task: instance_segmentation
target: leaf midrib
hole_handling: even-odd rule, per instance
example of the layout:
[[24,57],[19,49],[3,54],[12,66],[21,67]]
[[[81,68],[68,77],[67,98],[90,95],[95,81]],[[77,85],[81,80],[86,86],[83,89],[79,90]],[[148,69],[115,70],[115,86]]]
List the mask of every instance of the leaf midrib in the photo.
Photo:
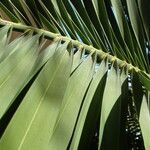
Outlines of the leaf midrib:
[[150,79],[150,73],[149,73],[144,70],[139,69],[138,67],[134,66],[133,65],[128,63],[124,60],[122,60],[116,57],[117,56],[110,55],[110,54],[105,52],[100,49],[97,49],[90,45],[90,46],[81,42],[77,40],[74,40],[70,38],[57,33],[53,33],[49,31],[43,30],[45,29],[40,29],[30,26],[24,25],[20,23],[16,23],[4,20],[0,18],[0,25],[2,25],[3,26],[8,24],[12,26],[13,28],[13,30],[19,30],[23,32],[26,30],[32,30],[37,33],[44,33],[42,34],[46,37],[44,38],[50,38],[54,39],[57,38],[62,40],[63,41],[71,41],[73,45],[79,47],[79,46],[85,48],[86,51],[91,52],[95,52],[96,50],[98,57],[99,55],[102,59],[103,58],[107,57],[109,62],[112,62],[117,61],[119,66],[122,67],[122,66],[126,66],[128,69],[130,73],[133,69],[136,72],[141,72],[145,73]]

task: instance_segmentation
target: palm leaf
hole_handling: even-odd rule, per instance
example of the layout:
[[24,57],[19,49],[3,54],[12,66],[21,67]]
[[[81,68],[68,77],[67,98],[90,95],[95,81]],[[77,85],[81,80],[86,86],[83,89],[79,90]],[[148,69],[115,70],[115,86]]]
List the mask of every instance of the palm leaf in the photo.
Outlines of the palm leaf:
[[[149,26],[148,13],[146,14],[144,10],[149,7],[149,2],[146,0],[147,6],[139,0],[126,1],[118,0],[99,1],[95,0],[90,1],[82,0],[74,1],[70,0],[50,1],[43,0],[37,1],[33,0],[29,1],[23,0],[1,0],[0,5],[0,13],[2,17],[0,20],[0,101],[0,123],[2,126],[0,131],[2,136],[0,140],[0,148],[4,150],[9,149],[15,150],[28,149],[52,149],[56,150],[75,149],[131,149],[136,147],[143,149],[136,144],[133,144],[133,129],[126,131],[129,127],[136,128],[136,125],[140,127],[141,135],[143,141],[137,141],[147,150],[149,150],[148,135],[149,127],[146,121],[150,119],[149,112],[149,103],[148,94],[150,90],[150,75],[149,50],[150,44],[149,39]],[[14,31],[23,33],[17,37],[13,37]],[[130,124],[128,118],[129,117],[136,123]],[[26,88],[26,95],[22,97],[22,93]],[[32,83],[30,88],[27,84]],[[21,103],[17,104],[19,98]],[[6,126],[4,121],[6,119],[7,121]],[[6,20],[6,15],[9,21]],[[130,137],[128,140],[128,133]],[[94,139],[97,140],[95,144]]]

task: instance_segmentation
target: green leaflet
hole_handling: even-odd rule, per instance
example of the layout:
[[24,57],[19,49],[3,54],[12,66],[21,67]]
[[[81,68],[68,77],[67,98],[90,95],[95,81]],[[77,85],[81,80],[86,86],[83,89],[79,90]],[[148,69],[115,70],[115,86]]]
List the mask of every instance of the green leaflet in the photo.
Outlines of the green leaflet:
[[65,34],[69,36],[74,39],[76,38],[75,32],[73,27],[71,19],[70,19],[68,14],[65,8],[63,3],[62,2],[62,1],[57,2],[57,0],[52,0],[52,4],[55,12],[57,16],[57,18],[59,21],[61,27]]
[[126,42],[128,43],[130,48],[134,48],[131,46],[133,46],[131,34],[129,28],[126,17],[124,14],[125,14],[123,9],[122,2],[119,0],[111,0],[112,5],[115,17],[119,27],[120,31],[120,32],[122,36],[125,41]]
[[[101,38],[98,38],[94,31],[94,27],[95,28],[90,20],[89,21],[88,15],[82,3],[83,2],[75,1],[74,2],[74,3],[78,3],[76,4],[81,7],[78,9],[83,11],[81,12],[84,14],[80,14],[76,9],[72,3],[72,2],[67,0],[68,1],[64,1],[65,6],[67,10],[71,17],[72,21],[74,25],[74,27],[77,32],[76,33],[81,37],[77,37],[79,38],[77,39],[82,41],[82,40],[87,43],[91,45],[95,45],[96,47],[100,47],[99,43],[99,39]],[[92,40],[93,44],[91,42]],[[83,18],[84,15],[84,20]]]
[[[24,10],[25,13],[29,22],[30,21],[30,23],[32,26],[36,27],[36,22],[35,22],[36,19],[32,13],[25,1],[25,0],[18,0],[19,3],[20,3],[20,6],[22,6],[20,7],[22,10]],[[22,7],[22,8],[21,7]]]
[[59,33],[58,29],[56,27],[53,23],[49,22],[48,18],[47,20],[39,11],[39,17],[42,22],[43,26],[45,27],[49,30],[54,33]]
[[[100,120],[99,143],[99,149],[112,149],[119,150],[119,146],[118,142],[120,137],[119,138],[120,132],[120,117],[121,113],[119,107],[120,109],[120,101],[119,99],[121,95],[121,87],[123,83],[127,77],[127,76],[124,71],[123,73],[122,71],[121,75],[118,68],[115,69],[112,65],[111,69],[108,74],[108,78],[107,79],[103,97],[102,104]],[[107,128],[112,122],[112,128],[113,128],[112,132],[108,129]],[[113,132],[115,135],[115,137],[112,137]],[[115,122],[115,120],[117,116],[117,120]],[[105,139],[105,136],[107,138]],[[117,107],[119,108],[116,108]]]
[[[68,148],[72,150],[81,149],[86,149],[86,145],[88,149],[88,143],[89,141],[82,140],[81,138],[82,134],[85,134],[85,137],[82,138],[88,138],[92,136],[92,135],[89,131],[89,130],[93,130],[92,126],[94,121],[95,123],[96,122],[99,115],[98,116],[100,110],[99,105],[99,103],[101,103],[102,96],[103,94],[103,90],[105,86],[103,85],[106,83],[102,84],[105,80],[105,78],[103,78],[108,68],[108,64],[104,61],[102,61],[99,67],[99,69],[94,76],[88,90],[85,98],[83,104],[79,117],[75,130],[74,135],[73,133],[73,138],[71,142],[70,148]],[[90,119],[86,122],[89,111],[91,114]],[[84,126],[86,126],[86,128],[84,131]],[[79,146],[80,143],[80,148]],[[94,120],[93,119],[94,116]]]
[[[39,36],[37,36],[30,38],[29,36],[23,38],[23,36],[18,39],[15,40],[7,46],[5,50],[4,55],[1,59],[1,60],[7,57],[0,65],[1,68],[0,73],[0,83],[1,81],[0,90],[1,95],[0,98],[0,102],[1,104],[0,109],[0,118],[1,118],[24,87],[37,72],[47,61],[53,54],[58,44],[58,42],[56,42],[52,44],[45,50],[43,50],[39,55],[38,52],[37,48],[38,44],[37,41]],[[10,53],[8,57],[7,53]],[[27,38],[27,37],[28,37],[28,41]]]
[[127,5],[130,18],[132,26],[133,26],[134,33],[139,43],[141,42],[142,49],[143,47],[143,41],[144,43],[143,39],[144,41],[143,36],[143,30],[141,24],[140,16],[139,15],[137,6],[136,1],[136,0],[131,1],[127,0]]
[[86,60],[81,63],[80,65],[71,76],[65,93],[63,101],[58,118],[57,119],[54,129],[50,134],[49,144],[47,148],[47,149],[52,150],[50,149],[61,150],[66,150],[67,147],[69,143],[69,141],[72,135],[74,127],[75,127],[75,123],[77,119],[78,113],[82,103],[84,95],[92,78],[94,69],[93,66],[93,61],[90,55]]
[[1,28],[0,29],[0,43],[4,46],[6,43],[9,29],[11,28],[9,27],[11,26],[7,25]]
[[37,57],[35,54],[36,54],[38,44],[37,41],[38,36],[36,36],[29,40],[31,40],[31,43],[30,43],[20,50],[20,49],[5,59],[0,65],[1,70],[0,71],[0,118],[2,117],[7,110],[18,94],[27,78],[28,77],[30,72]]
[[[125,45],[126,50],[124,50],[126,54],[128,57],[129,58],[131,57],[132,58],[131,52],[132,53],[134,52],[132,52],[134,49],[134,47],[132,39],[131,34],[127,20],[126,15],[125,17],[125,13],[123,9],[122,2],[119,0],[111,0],[112,5],[114,14],[119,28],[121,36],[122,39],[120,39],[118,37],[118,43],[119,42],[121,43],[122,40],[123,42],[126,46]],[[121,40],[120,42],[119,40],[120,40]],[[115,33],[115,30],[114,31]]]
[[63,2],[63,0],[56,0],[57,2],[57,6],[59,9],[60,15],[64,20],[68,27],[68,29],[69,27],[71,31],[73,36],[74,37],[71,37],[76,39],[76,33],[74,27],[72,23],[72,20],[71,20],[69,15],[67,11]]
[[[105,52],[106,51],[106,47],[108,46],[104,45],[107,43],[108,45],[110,44],[105,41],[108,41],[107,36],[106,36],[103,28],[98,16],[97,15],[93,4],[92,1],[82,1],[84,9],[86,10],[87,14],[89,17],[91,22],[91,26],[93,29],[93,30],[95,37],[97,36],[98,38],[97,42],[100,44],[98,48],[102,48]],[[83,22],[85,19],[84,17]],[[91,33],[93,34],[92,31]],[[80,16],[82,16],[81,14]],[[96,40],[96,38],[94,39]],[[80,12],[79,13],[80,15]],[[89,27],[88,28],[89,30]]]
[[63,4],[64,3],[66,8],[72,19],[72,22],[74,26],[76,33],[77,35],[78,33],[78,38],[79,42],[80,40],[84,42],[85,43],[92,45],[90,38],[88,37],[88,33],[86,33],[85,28],[81,22],[78,15],[77,16],[77,12],[75,8],[74,6],[73,8],[72,2],[67,0],[68,1],[64,0],[66,1],[63,0]]
[[138,7],[139,5],[140,12],[142,19],[143,23],[147,36],[147,37],[149,41],[149,45],[150,43],[150,19],[149,21],[150,15],[150,1],[148,0],[142,0],[144,1],[139,0],[137,1],[138,3]]
[[[64,34],[64,32],[62,28],[61,29],[60,21],[61,23],[59,16],[58,18],[58,14],[54,8],[54,7],[51,1],[48,1],[51,3],[47,3],[47,1],[43,0],[39,0],[39,2],[41,6],[43,9],[43,11],[47,14],[43,16],[47,16],[48,18],[49,24],[53,26],[53,25],[58,29],[61,34]],[[50,30],[49,28],[48,30]]]
[[139,48],[136,49],[137,51],[136,55],[139,57],[140,63],[144,70],[145,70],[149,71],[149,67],[148,66],[146,53],[144,41],[144,32],[143,30],[141,21],[140,16],[139,14],[137,5],[136,0],[127,0],[127,4],[129,15],[131,22],[132,27],[137,41],[137,43],[139,47]]
[[[36,23],[38,27],[41,25],[41,21],[39,15],[38,17],[39,13],[38,10],[39,10],[36,5],[36,4],[35,0],[29,0],[31,1],[26,1],[25,0],[26,4],[30,10],[29,13],[31,12],[33,13],[31,13],[34,18]],[[41,11],[41,10],[40,9],[40,11]]]
[[27,44],[25,43],[28,42],[27,38],[28,40],[29,36],[24,36],[22,35],[21,37],[17,38],[9,44],[7,45],[3,48],[3,52],[1,56],[0,57],[0,62],[1,62],[6,58],[13,53],[18,50],[20,50],[21,47],[25,45],[23,44]]
[[[57,41],[54,40],[46,49],[42,50],[43,51],[39,53],[38,56],[38,57],[33,67],[31,72],[31,76],[33,76],[45,63],[52,57],[53,57],[54,54],[56,50],[61,44],[60,45],[61,41],[57,40]],[[62,48],[66,46],[64,45],[62,45]],[[33,73],[34,71],[35,73]]]
[[111,0],[112,5],[114,14],[119,27],[121,34],[124,40],[125,36],[124,26],[127,24],[125,24],[126,22],[125,17],[123,13],[123,10],[122,5],[120,0]]
[[147,102],[148,100],[146,96],[147,95],[143,95],[143,99],[142,101],[140,113],[140,117],[139,120],[141,129],[144,142],[145,148],[145,150],[149,150],[150,148],[149,136],[150,134],[150,126],[149,128],[150,122],[150,110],[149,110]]
[[8,77],[6,76],[10,76],[10,72],[12,72],[15,68],[16,66],[17,68],[17,64],[19,65],[18,61],[19,63],[25,55],[26,54],[30,51],[30,48],[34,46],[37,42],[38,37],[37,36],[35,37],[29,38],[24,44],[26,45],[20,45],[16,51],[14,52],[16,53],[14,53],[8,57],[7,58],[6,60],[1,63],[0,64],[0,69],[1,67],[0,74],[0,84]]
[[[111,28],[109,22],[107,11],[104,0],[92,0],[93,6],[95,9],[95,11],[102,25],[103,30],[104,34],[106,34],[105,38],[109,39],[108,40],[107,42],[109,42],[106,44],[110,45],[110,48],[113,48],[113,41]],[[102,41],[105,43],[105,40]]]
[[[81,22],[81,25],[79,26],[83,26],[85,31],[86,31],[87,34],[88,32],[88,37],[92,37],[90,39],[93,43],[94,46],[98,48],[100,47],[99,43],[99,39],[102,37],[98,37],[100,36],[94,32],[96,31],[94,24],[93,26],[93,23],[90,18],[85,7],[83,0],[79,0],[81,1],[72,1],[73,5],[71,5],[72,8],[74,4],[74,7],[75,5],[74,10],[78,17],[78,20],[76,21]],[[82,27],[77,26],[80,28]],[[75,10],[76,8],[76,12]],[[74,19],[73,17],[72,19]],[[83,13],[80,13],[81,12]]]
[[[45,149],[48,143],[49,138],[49,134],[53,128],[55,122],[59,111],[59,108],[62,102],[63,96],[64,95],[71,69],[72,63],[72,55],[68,53],[67,49],[68,43],[65,43],[64,46],[58,48],[54,55],[49,60],[42,70],[32,86],[27,94],[24,99],[21,105],[17,111],[8,127],[5,132],[0,142],[0,149],[4,150],[8,149],[15,150],[22,150],[33,149],[40,150]],[[11,145],[12,141],[15,144]],[[17,130],[17,136],[13,137],[15,136]]]
[[10,26],[6,25],[8,26],[4,26],[3,28],[0,28],[0,46],[1,44],[0,49],[0,58],[3,53],[4,53],[6,44],[7,44],[7,41],[8,37],[7,39],[9,28],[10,30]]
[[[14,17],[17,17],[15,19],[17,20],[14,22],[20,22],[25,23],[26,21],[27,25],[29,23],[27,19],[28,18],[25,18],[24,14],[21,14],[23,13],[19,11],[22,10],[23,10],[22,7],[21,8],[19,4],[18,6],[18,2],[20,1],[14,1],[16,2],[15,5],[13,0],[9,0],[9,5],[10,8],[8,9],[12,10]],[[7,11],[8,16],[11,17],[9,16],[13,17],[11,12],[11,14],[9,14],[7,10],[3,9],[6,13]],[[4,0],[5,1],[4,4],[5,2],[7,7],[8,1],[8,0]]]
[[[4,6],[2,2],[0,2],[0,11],[2,9],[9,17],[12,21],[17,22],[19,21],[17,17],[13,14],[13,11],[12,13],[10,9],[9,11],[9,7],[8,9],[5,5]],[[6,3],[8,3],[7,1]]]
[[150,111],[150,91],[148,91],[148,107]]
[[74,54],[73,60],[72,71],[73,72],[75,70],[82,61],[82,57],[81,59],[82,55],[82,51],[84,50],[80,49]]

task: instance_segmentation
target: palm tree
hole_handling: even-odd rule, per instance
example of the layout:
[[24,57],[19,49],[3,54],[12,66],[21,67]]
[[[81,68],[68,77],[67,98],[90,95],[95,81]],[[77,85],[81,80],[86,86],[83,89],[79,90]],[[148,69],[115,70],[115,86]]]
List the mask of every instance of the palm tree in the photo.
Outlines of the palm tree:
[[0,106],[0,150],[75,150],[79,149],[84,150],[132,150],[141,149],[150,150],[150,143],[149,141],[150,129],[150,61],[149,57],[150,51],[150,23],[149,19],[150,9],[150,0],[104,0],[48,0],[0,0],[0,12],[1,16],[0,23]]

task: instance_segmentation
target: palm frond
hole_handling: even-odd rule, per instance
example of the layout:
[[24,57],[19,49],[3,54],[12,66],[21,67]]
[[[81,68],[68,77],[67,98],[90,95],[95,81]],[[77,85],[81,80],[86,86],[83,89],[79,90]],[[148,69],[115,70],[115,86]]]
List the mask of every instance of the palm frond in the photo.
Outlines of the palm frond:
[[[115,0],[100,1],[96,0],[87,1],[83,0],[74,1],[68,0],[53,0],[49,1],[43,0],[35,1],[17,0],[1,0],[0,7],[2,19],[0,19],[0,102],[0,149],[4,150],[9,149],[14,150],[33,149],[37,150],[46,149],[62,150],[69,149],[93,149],[93,144],[95,149],[113,149],[117,150],[122,149],[132,149],[132,142],[128,138],[128,134],[127,129],[132,134],[130,127],[138,129],[143,141],[139,141],[146,150],[150,149],[148,140],[149,130],[148,122],[150,119],[149,113],[150,109],[149,104],[150,79],[149,50],[150,45],[149,38],[149,20],[143,8],[148,8],[150,3],[146,0],[148,6],[144,5],[140,0],[125,1]],[[17,37],[13,37],[14,31],[22,33]],[[135,123],[131,126],[129,118]],[[94,138],[98,140],[95,144],[93,141]],[[5,20],[6,16],[9,17],[9,21]]]

